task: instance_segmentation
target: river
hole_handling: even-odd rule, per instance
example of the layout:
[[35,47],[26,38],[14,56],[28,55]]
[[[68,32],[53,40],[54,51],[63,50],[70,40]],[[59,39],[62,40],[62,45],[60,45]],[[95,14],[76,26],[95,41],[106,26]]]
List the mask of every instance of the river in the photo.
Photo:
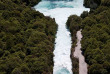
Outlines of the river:
[[56,35],[55,44],[55,48],[53,54],[54,52],[53,62],[54,60],[53,74],[70,74],[74,73],[72,71],[72,64],[70,56],[71,52],[71,47],[72,43],[71,45],[72,42],[70,32],[67,30],[66,25],[67,20],[69,16],[75,14],[79,16],[84,10],[86,11],[90,10],[84,7],[83,6],[83,0],[72,0],[74,1],[70,0],[71,1],[67,0],[62,1],[58,0],[42,0],[39,4],[34,7],[36,10],[42,13],[46,16],[50,16],[51,18],[55,18],[55,20],[58,25],[58,30]]

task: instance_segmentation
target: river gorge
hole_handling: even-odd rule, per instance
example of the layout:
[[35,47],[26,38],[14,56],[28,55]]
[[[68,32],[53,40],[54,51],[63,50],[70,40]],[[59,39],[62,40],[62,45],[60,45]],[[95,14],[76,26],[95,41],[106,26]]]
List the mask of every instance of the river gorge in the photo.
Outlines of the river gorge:
[[67,28],[66,29],[66,24],[67,20],[70,15],[76,15],[80,16],[80,14],[84,11],[89,11],[89,9],[84,7],[83,4],[83,0],[72,0],[74,1],[70,0],[71,1],[67,0],[42,0],[39,4],[34,7],[36,10],[42,13],[46,16],[50,16],[51,18],[55,18],[56,23],[58,24],[58,28],[55,41],[55,48],[53,54],[54,52],[53,62],[54,60],[53,74],[73,74],[72,69],[72,64],[70,56],[71,54],[71,44],[72,46],[71,34]]

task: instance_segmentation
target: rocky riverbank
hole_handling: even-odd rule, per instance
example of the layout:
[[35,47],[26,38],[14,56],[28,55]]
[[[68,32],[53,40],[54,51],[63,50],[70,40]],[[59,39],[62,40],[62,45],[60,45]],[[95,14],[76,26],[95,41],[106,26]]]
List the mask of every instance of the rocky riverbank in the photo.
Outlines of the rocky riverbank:
[[[110,43],[110,12],[109,14],[110,10],[110,0],[85,0],[84,3],[85,7],[90,7],[91,9],[89,13],[88,12],[84,12],[81,16],[82,17],[80,26],[78,25],[77,24],[78,21],[73,21],[75,16],[74,15],[73,19],[71,15],[68,20],[67,25],[70,30],[73,35],[74,33],[74,36],[72,36],[73,42],[72,53],[74,50],[76,42],[74,41],[76,41],[76,37],[74,37],[76,33],[76,31],[77,31],[79,30],[73,31],[77,28],[76,27],[81,29],[82,29],[82,33],[83,37],[81,42],[82,46],[83,55],[85,56],[85,61],[87,62],[88,66],[88,74],[109,74],[110,72],[110,60],[108,59],[110,55],[110,47],[109,49]],[[75,58],[71,56],[73,60],[73,69],[74,74],[78,74],[78,66],[77,65],[79,64],[74,63]],[[77,66],[74,67],[74,65],[75,65]],[[77,61],[76,61],[77,63],[79,62]],[[77,26],[75,27],[73,26]],[[77,71],[75,71],[76,69]],[[100,58],[102,59],[99,59]]]
[[70,30],[72,38],[72,42],[71,55],[72,62],[73,70],[72,68],[73,74],[79,74],[79,62],[78,58],[74,57],[74,53],[77,41],[77,36],[76,35],[78,30],[80,30],[81,20],[81,18],[76,15],[73,15],[69,17],[66,24],[67,24],[67,28]]

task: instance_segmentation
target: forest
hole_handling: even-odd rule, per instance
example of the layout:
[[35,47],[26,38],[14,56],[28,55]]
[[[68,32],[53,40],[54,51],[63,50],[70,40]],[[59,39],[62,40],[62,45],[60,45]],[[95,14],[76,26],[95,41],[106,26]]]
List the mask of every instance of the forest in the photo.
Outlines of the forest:
[[[82,29],[82,33],[83,37],[81,42],[82,46],[82,49],[80,49],[84,52],[82,53],[85,57],[85,61],[87,62],[88,66],[88,74],[110,74],[110,0],[84,0],[84,5],[85,7],[89,7],[90,8],[90,12],[84,11],[81,15],[80,17],[75,15],[73,15],[69,17],[67,22],[67,26],[71,33],[73,42],[73,47],[72,47],[74,50],[76,39],[76,37],[74,37],[77,31],[81,29]],[[78,74],[78,69],[77,64],[78,66],[77,62],[73,64],[74,68],[73,70],[74,74]],[[74,57],[73,60],[74,62]],[[73,49],[72,51],[74,51]]]
[[[55,23],[55,19],[50,18],[49,16],[45,16],[41,13],[32,8],[33,6],[37,4],[40,0],[0,0],[0,74],[47,74],[51,74],[53,70],[53,53],[55,37],[57,29],[57,24]],[[90,8],[90,12],[85,11],[79,16],[75,15],[71,15],[68,19],[67,23],[67,28],[70,30],[73,42],[71,52],[72,50],[73,53],[76,42],[76,32],[81,29],[82,29],[82,34],[83,36],[81,44],[82,44],[82,49],[80,49],[84,52],[82,53],[85,57],[85,61],[87,62],[88,66],[88,74],[110,74],[110,0],[84,0],[84,6]],[[72,59],[73,65],[73,72],[74,74],[78,74],[78,61],[77,59],[73,57]]]
[[75,50],[76,45],[77,41],[77,39],[76,35],[77,31],[81,29],[80,27],[81,25],[82,20],[81,17],[80,17],[76,15],[71,15],[68,19],[66,23],[67,29],[70,30],[72,39],[72,44],[71,51],[71,55],[70,56],[72,60],[72,65],[73,69],[72,67],[73,74],[79,74],[79,60],[77,58],[73,57],[74,53],[73,53]]
[[47,16],[45,17],[43,14],[36,11],[32,8],[31,7],[37,4],[40,0],[0,0],[0,74],[39,74],[48,74],[52,73],[53,69],[53,53],[55,37],[56,32],[57,28],[57,23],[56,25],[55,20]]

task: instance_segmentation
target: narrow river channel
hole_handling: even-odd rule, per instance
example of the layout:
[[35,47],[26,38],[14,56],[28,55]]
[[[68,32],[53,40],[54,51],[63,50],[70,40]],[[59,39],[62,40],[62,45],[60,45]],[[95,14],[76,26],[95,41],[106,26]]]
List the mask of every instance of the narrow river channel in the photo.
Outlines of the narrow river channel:
[[83,0],[72,0],[74,1],[70,0],[71,1],[67,0],[42,0],[39,4],[34,7],[36,10],[42,13],[46,16],[50,16],[51,18],[55,18],[55,20],[58,25],[58,30],[56,35],[55,44],[55,48],[53,54],[54,52],[53,62],[54,60],[53,74],[70,74],[74,73],[72,71],[72,64],[70,56],[71,52],[71,42],[72,44],[70,32],[67,30],[66,25],[67,20],[69,16],[75,14],[79,16],[85,9],[85,11],[90,10],[84,7],[83,6]]

